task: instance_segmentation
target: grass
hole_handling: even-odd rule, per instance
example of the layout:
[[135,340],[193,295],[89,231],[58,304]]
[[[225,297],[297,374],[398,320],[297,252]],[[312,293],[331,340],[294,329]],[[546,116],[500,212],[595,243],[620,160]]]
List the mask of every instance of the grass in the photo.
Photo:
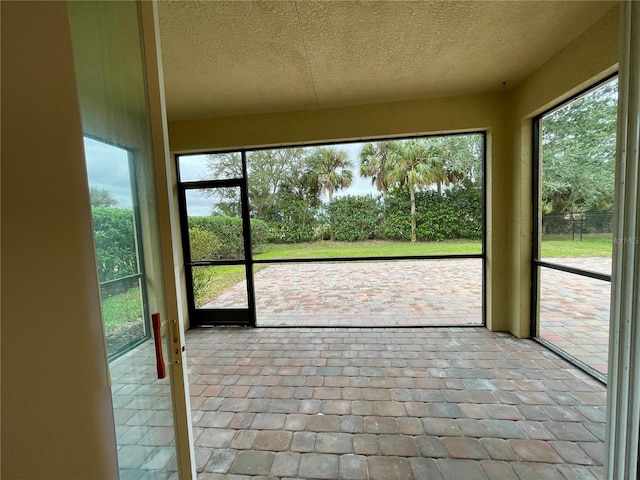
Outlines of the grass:
[[233,265],[229,266],[198,267],[194,269],[194,293],[196,306],[199,308],[217,297],[232,286],[244,280],[245,278],[245,267],[242,265]]
[[142,304],[139,287],[134,287],[122,293],[111,296],[103,299],[102,304],[104,322],[107,336],[114,335],[118,330],[142,320]]
[[612,238],[601,235],[584,235],[581,242],[579,239],[573,240],[571,235],[545,235],[542,240],[541,245],[541,258],[568,257],[611,257],[612,253]]
[[275,244],[266,246],[267,251],[254,256],[254,259],[264,260],[281,259],[348,257],[420,255],[477,254],[481,253],[481,241],[456,240],[439,242],[418,242],[414,243],[406,242],[383,241],[343,242],[320,241],[300,244]]

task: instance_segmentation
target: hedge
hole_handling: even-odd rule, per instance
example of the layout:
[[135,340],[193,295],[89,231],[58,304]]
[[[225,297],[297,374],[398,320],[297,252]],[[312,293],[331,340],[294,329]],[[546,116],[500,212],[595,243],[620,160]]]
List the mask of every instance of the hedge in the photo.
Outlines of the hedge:
[[100,282],[103,282],[132,275],[138,273],[138,266],[136,250],[136,243],[133,212],[130,210],[112,207],[92,206],[92,212],[99,278]]
[[330,224],[335,236],[335,239],[341,241],[356,241],[380,238],[382,234],[381,223],[383,212],[380,200],[374,198],[370,195],[364,196],[347,196],[335,198],[328,209]]
[[[220,246],[212,259],[229,259],[240,258],[244,256],[244,243],[242,219],[237,217],[232,217],[217,215],[204,217],[189,217],[189,229],[194,228],[214,234],[220,242]],[[259,252],[269,240],[271,240],[273,235],[270,227],[266,222],[252,218],[251,223],[251,236],[253,253]]]

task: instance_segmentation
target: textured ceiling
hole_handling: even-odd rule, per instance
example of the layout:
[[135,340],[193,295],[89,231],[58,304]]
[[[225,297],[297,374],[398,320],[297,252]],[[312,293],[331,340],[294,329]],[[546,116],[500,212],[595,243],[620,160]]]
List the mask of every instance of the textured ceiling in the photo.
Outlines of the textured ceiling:
[[168,114],[170,121],[232,115],[315,109],[397,101],[493,91],[516,84],[534,71],[613,7],[616,2],[576,1],[276,1],[238,0],[234,1],[160,1],[160,30]]

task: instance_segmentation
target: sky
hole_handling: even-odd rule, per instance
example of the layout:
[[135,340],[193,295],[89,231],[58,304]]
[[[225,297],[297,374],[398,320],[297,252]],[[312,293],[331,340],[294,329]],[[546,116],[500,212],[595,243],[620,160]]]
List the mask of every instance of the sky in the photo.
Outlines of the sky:
[[[355,195],[378,194],[377,190],[371,184],[371,179],[359,177],[359,153],[362,147],[363,143],[350,143],[348,144],[338,144],[333,146],[341,150],[345,150],[353,164],[353,181],[351,186],[346,189],[334,193],[334,198],[347,195]],[[181,181],[196,181],[205,178],[207,155],[186,155],[179,158]],[[187,191],[187,207],[189,216],[205,216],[211,214],[211,208],[212,198],[203,196],[198,190]],[[325,193],[322,199],[326,202],[327,198]]]
[[107,189],[116,200],[118,207],[132,209],[132,198],[129,171],[128,152],[127,150],[85,137],[84,142],[89,185]]
[[[132,208],[132,195],[130,182],[128,157],[129,153],[126,149],[110,145],[100,141],[85,137],[84,142],[89,185],[107,189],[117,201],[117,207],[128,209]],[[359,153],[362,147],[363,143],[335,144],[336,148],[346,151],[354,166],[353,171],[354,175],[352,185],[346,189],[336,192],[334,196],[377,194],[377,190],[371,184],[370,179],[366,179],[359,176]],[[180,157],[180,172],[182,181],[195,181],[200,180],[205,176],[207,155],[186,155]],[[188,216],[205,216],[211,214],[211,205],[213,198],[204,196],[197,190],[187,192]],[[327,202],[326,193],[322,199]]]

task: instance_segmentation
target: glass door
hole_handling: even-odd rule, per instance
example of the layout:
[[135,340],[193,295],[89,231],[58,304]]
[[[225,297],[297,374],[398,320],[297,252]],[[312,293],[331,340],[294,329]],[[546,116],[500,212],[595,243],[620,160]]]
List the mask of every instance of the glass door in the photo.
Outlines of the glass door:
[[153,80],[153,58],[144,57],[154,46],[143,42],[142,31],[154,24],[152,5],[139,2],[106,2],[69,2],[69,9],[76,73],[85,139],[85,155],[88,174],[105,336],[108,348],[109,366],[120,478],[173,480],[193,478],[195,473],[188,393],[178,312],[173,308],[170,271],[164,262],[170,262],[167,236],[167,211],[160,211],[158,204],[164,188],[155,170],[165,168],[163,151],[158,145],[164,134],[162,129],[152,128],[151,103],[157,104],[161,100],[149,97],[149,86]]
[[[112,386],[112,395],[118,445],[118,458],[121,477],[126,478],[142,475],[164,475],[169,478],[176,469],[176,457],[170,382],[165,370],[170,360],[163,347],[165,335],[160,331],[153,331],[152,315],[159,317],[160,306],[150,297],[147,285],[153,282],[146,276],[141,212],[138,202],[138,192],[133,154],[127,149],[85,136],[85,153],[88,175],[103,317]],[[150,313],[150,302],[154,311]]]
[[[255,326],[255,304],[254,300],[252,262],[247,199],[246,181],[243,173],[244,155],[236,154],[205,155],[207,161],[198,163],[190,156],[179,157],[180,199],[182,222],[190,317],[192,324],[199,325],[234,324]],[[224,175],[217,170],[222,162],[228,167]]]

